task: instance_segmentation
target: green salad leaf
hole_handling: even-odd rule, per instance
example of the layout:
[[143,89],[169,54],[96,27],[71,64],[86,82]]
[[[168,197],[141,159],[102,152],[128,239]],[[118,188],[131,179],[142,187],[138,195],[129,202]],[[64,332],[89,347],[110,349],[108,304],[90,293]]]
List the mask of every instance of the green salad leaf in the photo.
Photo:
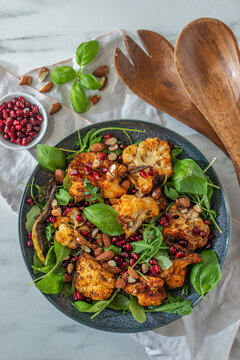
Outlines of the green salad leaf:
[[155,258],[158,262],[158,263],[162,270],[166,270],[170,268],[172,266],[172,262],[170,258],[167,250],[165,249],[160,249],[154,256],[154,260]]
[[151,312],[165,312],[178,314],[183,316],[192,313],[192,304],[190,300],[188,300],[184,299],[179,296],[168,293],[167,295],[167,299],[168,303],[158,306],[150,306],[148,311]]
[[130,301],[129,297],[126,296],[122,294],[117,294],[113,300],[112,300],[108,306],[108,308],[110,308],[114,310],[119,310],[128,311],[129,309]]
[[93,61],[96,56],[98,52],[98,41],[94,40],[92,41],[90,41],[81,43],[77,49],[76,54],[76,61],[80,66],[84,66],[88,64]]
[[68,66],[58,66],[51,71],[51,79],[53,83],[57,84],[61,84],[72,81],[76,77],[76,73],[74,69],[72,67]]
[[84,88],[89,89],[95,90],[99,89],[102,85],[100,83],[96,78],[96,77],[91,74],[82,74],[80,78],[79,79],[80,83]]
[[88,101],[85,93],[83,89],[80,84],[76,81],[75,82],[72,86],[69,92],[69,97],[74,110],[78,113],[82,113],[86,111],[88,108]]
[[137,298],[134,296],[132,296],[130,300],[129,306],[129,310],[130,310],[133,316],[137,322],[142,323],[146,321],[146,316],[144,307],[139,304]]
[[42,144],[38,144],[37,147],[37,156],[39,164],[44,170],[50,171],[54,171],[57,169],[64,169],[66,165],[66,160],[63,152],[59,149],[58,148],[47,145]]
[[101,203],[104,203],[104,201],[102,197],[102,189],[99,191],[98,187],[93,187],[95,186],[91,185],[90,181],[86,178],[84,181],[84,188],[87,190],[82,194],[85,195],[92,195],[91,197],[86,199],[89,202],[97,201]]
[[58,202],[59,205],[66,205],[72,200],[73,200],[72,196],[70,195],[68,191],[62,188],[60,188],[55,194],[55,198]]
[[183,150],[184,149],[179,146],[177,146],[175,145],[173,149],[171,151],[171,157],[172,165],[176,165],[175,164],[177,160],[176,157],[182,153]]
[[30,232],[31,232],[37,216],[40,215],[41,211],[41,210],[37,205],[33,205],[26,215],[26,219],[25,226],[27,231]]
[[74,281],[70,282],[65,283],[67,282],[64,283],[62,288],[60,292],[66,297],[69,297],[73,295],[75,291],[75,288]]
[[63,267],[61,273],[59,271],[56,273],[57,272],[53,272],[48,274],[39,281],[36,283],[36,287],[41,291],[44,293],[51,294],[55,294],[59,293],[63,285],[64,281],[64,276],[65,270]]

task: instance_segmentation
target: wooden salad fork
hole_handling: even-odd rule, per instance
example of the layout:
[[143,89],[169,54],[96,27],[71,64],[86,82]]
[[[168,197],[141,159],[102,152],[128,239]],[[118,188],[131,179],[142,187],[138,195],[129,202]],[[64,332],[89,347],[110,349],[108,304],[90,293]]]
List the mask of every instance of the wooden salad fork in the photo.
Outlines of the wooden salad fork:
[[225,24],[218,20],[210,18],[202,18],[192,22],[185,27],[178,38],[175,50],[175,59],[178,72],[188,93],[192,100],[214,129],[224,144],[235,166],[239,182],[240,184],[240,54],[236,38],[233,33]]
[[155,32],[144,30],[138,30],[137,33],[147,53],[132,40],[129,36],[125,36],[124,41],[129,55],[132,61],[132,64],[118,47],[115,50],[115,69],[119,77],[127,86],[132,91],[139,97],[151,105],[175,118],[183,123],[206,136],[224,151],[226,152],[226,149],[214,130],[207,121],[202,114],[192,102],[181,81],[178,75],[174,59],[174,48],[165,38]]

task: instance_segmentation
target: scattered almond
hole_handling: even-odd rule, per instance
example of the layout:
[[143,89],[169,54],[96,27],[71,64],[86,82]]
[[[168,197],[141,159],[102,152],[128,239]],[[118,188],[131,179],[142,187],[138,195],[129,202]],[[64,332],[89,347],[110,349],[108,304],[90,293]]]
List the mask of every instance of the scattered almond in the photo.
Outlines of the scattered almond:
[[49,69],[45,67],[42,67],[39,71],[38,75],[38,79],[41,83],[42,82],[46,79],[49,74]]
[[100,247],[98,247],[94,252],[95,257],[97,257],[101,254],[103,253],[103,249]]
[[60,182],[62,183],[65,177],[65,171],[62,169],[56,169],[55,172],[55,179]]
[[138,280],[138,275],[135,269],[129,266],[128,269],[128,273],[132,278],[136,280],[137,278]]
[[52,103],[49,114],[52,115],[58,112],[62,107],[63,106],[59,103],[54,103],[53,105]]
[[53,199],[51,203],[51,207],[53,208],[57,208],[58,207],[58,203],[56,199]]
[[101,265],[104,270],[108,270],[110,268],[108,264],[108,261],[105,261],[101,263]]
[[69,263],[67,267],[66,272],[69,274],[71,274],[74,268],[74,267],[73,263]]
[[135,283],[136,281],[136,279],[135,279],[130,276],[128,278],[128,283]]
[[48,92],[52,89],[53,85],[53,82],[52,81],[48,81],[47,83],[42,86],[39,90],[39,92],[44,93]]
[[149,268],[148,264],[142,264],[141,267],[143,275],[144,274],[148,272]]
[[100,166],[100,162],[99,159],[95,159],[92,164],[92,166],[95,170],[96,169]]
[[111,246],[111,241],[109,235],[107,234],[103,234],[103,237],[102,237],[104,245],[106,248],[109,248],[110,244]]
[[62,214],[62,209],[59,207],[55,208],[53,208],[51,212],[51,215],[55,216],[55,217],[63,215]]
[[126,283],[122,278],[118,278],[116,282],[116,288],[119,289],[124,289],[126,285]]
[[180,207],[178,208],[181,213],[187,213],[188,211],[188,209],[186,208]]
[[109,171],[113,177],[116,177],[117,175],[117,170],[118,172],[117,167],[117,165],[116,164],[112,164],[109,168]]
[[108,155],[108,159],[111,161],[115,161],[117,159],[117,155],[115,153],[111,153]]
[[106,175],[106,179],[108,182],[112,182],[114,180],[114,176],[109,172],[107,172]]
[[103,238],[102,234],[98,234],[96,237],[96,241],[98,245],[103,245],[103,239],[101,238]]
[[104,66],[101,66],[94,70],[94,72],[92,74],[97,77],[102,77],[107,75],[108,73],[108,66],[106,65],[102,65]]
[[99,229],[98,228],[94,228],[91,233],[91,237],[94,238],[96,237],[99,231]]
[[101,95],[92,95],[94,96],[90,97],[90,99],[89,99],[92,105],[94,105],[98,103],[99,102],[101,97],[99,96]]
[[114,275],[119,275],[117,274],[121,273],[121,269],[120,269],[116,266],[111,266],[108,268],[108,272],[109,272]]
[[197,213],[201,213],[202,211],[201,207],[197,204],[196,203],[193,207],[193,210],[197,212]]
[[65,272],[64,278],[64,282],[71,282],[72,280],[72,276],[66,273]]
[[19,84],[19,85],[23,86],[21,85],[30,85],[32,81],[32,77],[30,76],[23,76],[20,81]]
[[108,263],[109,266],[111,267],[116,266],[116,262],[113,260],[109,260]]
[[97,257],[96,258],[97,261],[105,261],[113,259],[115,255],[113,251],[107,251],[101,254]]
[[112,205],[113,205],[117,204],[118,200],[118,198],[109,198],[109,200],[111,204]]
[[114,151],[118,149],[118,144],[114,144],[114,145],[109,146],[109,151]]
[[83,244],[84,245],[81,245],[82,250],[87,253],[90,253],[91,251],[91,250],[88,246]]
[[191,204],[190,201],[191,200],[187,197],[182,197],[176,200],[176,206],[179,207],[189,208]]
[[109,138],[105,141],[105,143],[107,146],[115,145],[117,143],[117,139],[113,137]]
[[99,81],[99,83],[101,84],[101,88],[100,86],[99,91],[103,90],[106,86],[108,81],[107,75],[106,77],[102,77]]
[[127,180],[125,180],[121,183],[121,187],[127,190],[129,189],[131,182],[128,178]]
[[129,274],[127,273],[129,272],[125,272],[122,276],[121,278],[126,282],[128,281]]
[[106,147],[107,146],[103,143],[95,143],[91,145],[91,151],[94,152],[99,152],[103,151]]
[[153,200],[154,199],[156,200],[160,198],[162,191],[161,190],[161,186],[160,186],[155,189],[154,190],[152,193]]

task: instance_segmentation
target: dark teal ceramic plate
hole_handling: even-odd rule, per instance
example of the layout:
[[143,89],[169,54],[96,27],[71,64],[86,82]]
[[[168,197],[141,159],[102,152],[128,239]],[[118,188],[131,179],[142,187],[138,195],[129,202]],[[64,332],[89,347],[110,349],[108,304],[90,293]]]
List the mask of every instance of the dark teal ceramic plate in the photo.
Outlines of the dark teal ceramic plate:
[[[108,309],[103,311],[100,315],[91,320],[91,314],[78,312],[76,308],[70,304],[70,300],[59,294],[56,295],[45,295],[47,299],[55,305],[61,311],[76,321],[83,324],[100,330],[125,333],[140,332],[154,329],[166,325],[180,317],[180,315],[164,313],[147,313],[147,319],[145,323],[141,324],[135,321],[131,314],[124,315],[120,312]],[[132,141],[143,140],[148,137],[158,137],[167,141],[172,144],[181,146],[184,150],[179,158],[193,158],[203,169],[207,167],[208,161],[195,146],[178,134],[166,128],[153,124],[136,120],[120,120],[118,121],[110,121],[89,126],[81,130],[82,139],[88,131],[93,128],[99,129],[105,127],[123,127],[144,130],[144,133],[131,132]],[[207,172],[214,184],[220,186],[221,190],[215,190],[212,201],[213,203],[213,208],[218,214],[217,220],[223,230],[222,235],[215,228],[215,239],[213,243],[213,247],[218,257],[222,268],[227,252],[230,235],[230,211],[227,198],[222,185],[212,166]],[[36,278],[31,267],[33,263],[33,249],[27,247],[28,236],[25,227],[25,222],[26,214],[29,210],[26,200],[30,195],[29,187],[27,186],[22,199],[19,217],[19,234],[22,252],[28,269],[33,279]],[[35,184],[44,185],[47,181],[50,175],[37,166],[28,182],[31,183],[33,177],[35,177]],[[78,135],[75,131],[56,145],[62,148],[71,149],[75,148],[73,144],[78,140]],[[201,296],[190,286],[190,292],[188,298],[194,306],[201,300]],[[128,144],[128,140],[123,132],[115,130],[110,132],[115,134],[117,138]],[[221,286],[221,281],[217,286],[219,290]],[[207,301],[205,306],[208,306]]]

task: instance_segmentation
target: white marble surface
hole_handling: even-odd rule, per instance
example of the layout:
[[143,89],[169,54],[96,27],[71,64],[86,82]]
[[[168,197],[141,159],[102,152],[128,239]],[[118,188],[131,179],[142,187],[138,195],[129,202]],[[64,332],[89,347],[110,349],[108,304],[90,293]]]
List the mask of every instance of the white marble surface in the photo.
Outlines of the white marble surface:
[[[233,28],[238,26],[240,9],[240,0],[209,0],[205,1],[181,0],[169,1],[151,0],[123,0],[119,1],[105,0],[100,1],[94,0],[71,1],[55,0],[0,0],[0,64],[18,75],[34,67],[61,60],[70,56],[80,42],[119,27],[131,34],[135,33],[136,29],[142,28],[155,30],[168,37],[169,40],[174,40],[182,27],[192,19],[203,16],[209,16],[221,19]],[[122,335],[100,332],[77,324],[54,308],[35,288],[26,286],[30,278],[22,258],[18,242],[17,219],[4,200],[0,199],[0,220],[1,238],[0,267],[0,359],[11,360],[50,360],[71,358],[104,359],[148,359],[144,349],[128,335]],[[217,160],[214,166],[225,186],[229,197],[233,217],[240,219],[239,193],[231,162],[210,142],[197,135],[189,136],[210,160],[213,153],[217,152]],[[168,118],[168,125],[174,128],[174,121]]]

